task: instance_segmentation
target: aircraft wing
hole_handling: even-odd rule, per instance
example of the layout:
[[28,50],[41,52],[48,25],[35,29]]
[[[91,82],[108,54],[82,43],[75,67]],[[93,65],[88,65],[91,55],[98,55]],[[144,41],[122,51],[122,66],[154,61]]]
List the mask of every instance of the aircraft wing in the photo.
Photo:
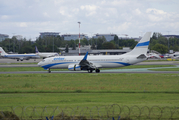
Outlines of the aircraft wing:
[[46,57],[49,57],[60,56],[56,53],[54,54],[49,55]]
[[80,61],[79,65],[80,65],[82,70],[88,70],[93,69],[93,70],[97,67],[93,66],[93,64],[88,61],[87,60],[88,52],[87,52],[83,59]]

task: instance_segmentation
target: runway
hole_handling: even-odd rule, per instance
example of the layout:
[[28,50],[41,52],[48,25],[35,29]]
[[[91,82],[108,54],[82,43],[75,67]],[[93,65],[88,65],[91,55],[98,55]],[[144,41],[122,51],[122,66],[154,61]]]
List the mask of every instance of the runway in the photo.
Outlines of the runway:
[[[99,74],[102,73],[179,73],[179,71],[152,71],[148,69],[159,69],[157,68],[138,68],[134,69],[115,69],[103,70],[102,68]],[[28,62],[26,61],[19,61],[8,59],[0,59],[0,68],[5,67],[38,67],[37,62],[41,61],[43,59],[37,59],[36,61],[32,60],[28,60]],[[135,65],[177,65],[178,68],[179,66],[179,62],[177,61],[163,61],[159,62],[142,62]],[[15,72],[0,72],[0,74],[48,74],[48,72],[46,71],[19,71]],[[51,74],[56,73],[86,73],[90,74],[86,71],[52,71]],[[33,63],[31,64],[14,64],[16,65],[10,64],[8,66],[8,63]],[[161,67],[164,68],[172,68],[170,67]],[[7,63],[7,65],[4,64]],[[93,73],[95,73],[94,71]]]

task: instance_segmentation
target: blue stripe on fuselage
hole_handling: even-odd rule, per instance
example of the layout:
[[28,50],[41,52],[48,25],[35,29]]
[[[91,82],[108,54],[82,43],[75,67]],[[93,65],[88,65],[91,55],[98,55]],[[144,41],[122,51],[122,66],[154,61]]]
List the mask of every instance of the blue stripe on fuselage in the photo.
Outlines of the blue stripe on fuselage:
[[47,69],[51,67],[56,65],[69,63],[74,63],[72,62],[65,62],[61,63],[55,63],[42,66],[44,69]]
[[128,63],[118,62],[111,62],[114,63],[121,64],[125,66],[127,66],[132,65]]
[[139,42],[136,46],[136,47],[147,46],[149,45],[149,41],[146,42],[140,43]]
[[4,55],[4,57],[33,57],[38,55]]

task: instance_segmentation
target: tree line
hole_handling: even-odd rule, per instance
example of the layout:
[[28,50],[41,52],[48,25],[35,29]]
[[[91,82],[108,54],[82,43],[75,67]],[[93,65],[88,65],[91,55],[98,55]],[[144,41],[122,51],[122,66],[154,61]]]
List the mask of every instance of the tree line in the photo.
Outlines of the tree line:
[[152,50],[154,50],[162,54],[165,54],[169,52],[169,50],[178,51],[179,51],[179,38],[173,37],[171,37],[167,39],[166,37],[162,36],[162,34],[158,33],[154,33],[150,41],[149,49]]
[[[78,46],[79,40],[77,39],[68,41],[63,39],[63,37],[59,36],[55,37],[49,36],[41,38],[41,36],[34,41],[31,41],[31,39],[27,40],[26,38],[19,40],[16,39],[16,37],[9,38],[4,40],[0,42],[0,46],[7,52],[26,53],[34,53],[35,51],[35,46],[37,46],[39,51],[42,52],[60,52],[62,51],[58,48],[66,48],[66,51],[67,53],[70,46],[74,51]],[[90,45],[91,45],[91,49],[121,49],[124,47],[129,47],[132,49],[136,46],[137,42],[133,39],[126,39],[128,40],[118,38],[118,36],[114,36],[114,40],[108,41],[106,40],[104,36],[103,37],[93,38],[92,38],[88,40],[85,38],[80,40],[80,42],[81,46]],[[154,33],[151,39],[149,47],[150,50],[154,50],[159,52],[163,54],[167,53],[170,50],[179,51],[179,39],[177,38],[171,38],[168,40],[160,34],[156,33]]]

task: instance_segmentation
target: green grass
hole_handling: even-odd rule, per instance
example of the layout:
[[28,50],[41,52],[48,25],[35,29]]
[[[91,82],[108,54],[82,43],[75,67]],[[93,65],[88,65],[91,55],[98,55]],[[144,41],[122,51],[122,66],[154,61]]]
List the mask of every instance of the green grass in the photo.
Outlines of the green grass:
[[127,73],[117,74],[86,74],[81,73],[77,74],[0,74],[0,92],[2,93],[13,92],[20,92],[18,93],[25,92],[45,92],[74,93],[78,93],[82,92],[87,93],[110,93],[135,92],[156,92],[171,93],[169,92],[175,93],[179,93],[179,87],[178,74],[131,74]]
[[[44,68],[38,67],[1,67],[0,70],[0,72],[4,72],[17,71],[48,71],[43,69]],[[143,68],[147,68],[162,67],[175,67],[175,65],[134,65],[130,66],[116,68],[104,68],[100,70],[115,69],[128,69]],[[61,71],[64,70],[62,71],[67,70],[69,69],[51,69],[51,71]]]
[[[111,117],[109,118],[115,117],[116,120],[119,115],[120,109],[124,107],[120,116],[123,117],[128,115],[130,110],[130,119],[131,118],[135,119],[135,117],[131,117],[133,115],[142,115],[144,120],[147,119],[146,114],[155,119],[162,113],[160,108],[169,107],[162,112],[163,113],[162,118],[171,118],[171,110],[173,112],[179,104],[179,98],[177,94],[167,94],[162,93],[158,94],[154,93],[134,93],[136,94],[128,93],[129,94],[121,93],[44,93],[40,94],[38,93],[34,94],[34,93],[25,94],[21,93],[22,94],[0,94],[1,102],[0,108],[3,108],[4,111],[11,111],[13,109],[17,116],[22,116],[22,111],[25,113],[23,118],[28,118],[32,115],[34,119],[35,118],[40,118],[41,115],[43,115],[44,120],[46,116],[51,116],[54,110],[56,110],[54,113],[55,116],[59,114],[63,110],[65,114],[70,116],[73,112],[73,115],[77,116],[81,114],[88,117],[92,116],[98,118],[99,113],[101,117],[101,115],[107,116],[107,114]],[[175,110],[175,112],[172,117],[173,118],[178,118],[179,116]],[[147,108],[151,109],[154,105],[155,107],[149,114],[149,110]],[[147,106],[145,111],[141,109],[145,106]],[[116,105],[111,108],[114,103]],[[12,108],[8,106],[14,106]],[[31,114],[35,111],[35,114]],[[139,109],[141,110],[141,114],[140,113]],[[114,115],[111,114],[116,114]]]
[[162,107],[168,106],[172,107],[177,106],[178,108],[179,104],[179,98],[178,94],[172,94],[162,93],[158,94],[154,93],[127,93],[34,93],[22,93],[18,94],[0,94],[1,102],[1,106],[43,106],[41,107],[50,106],[59,106],[63,108],[68,107],[66,106],[74,108],[78,106],[84,107],[88,107],[99,106],[117,104],[121,106],[128,105],[129,107],[132,106],[136,105],[140,107],[146,106],[151,107],[155,105]]
[[163,68],[159,69],[150,69],[148,70],[157,71],[179,71],[179,68]]
[[[134,74],[130,73],[112,74],[98,74],[94,73],[90,74],[84,74],[77,74],[0,74],[0,109],[11,111],[12,110],[9,106],[13,106],[15,113],[20,116],[22,110],[21,105],[28,109],[26,109],[26,114],[30,115],[32,111],[33,107],[38,106],[35,113],[39,112],[39,116],[46,105],[47,107],[46,109],[47,113],[51,113],[55,107],[59,107],[60,110],[66,108],[70,111],[66,112],[69,114],[78,106],[80,111],[85,110],[82,108],[86,108],[91,109],[96,107],[93,106],[98,106],[102,111],[106,111],[105,106],[116,104],[122,107],[127,105],[129,107],[136,106],[140,108],[147,106],[151,108],[154,106],[163,107],[168,106],[170,110],[179,106],[179,82],[178,78],[179,74]],[[154,114],[160,114],[162,110],[156,110]],[[171,116],[170,115],[167,110],[165,115]],[[136,109],[135,113],[139,114]],[[91,110],[94,112],[96,110]],[[153,114],[150,115],[153,116]]]

